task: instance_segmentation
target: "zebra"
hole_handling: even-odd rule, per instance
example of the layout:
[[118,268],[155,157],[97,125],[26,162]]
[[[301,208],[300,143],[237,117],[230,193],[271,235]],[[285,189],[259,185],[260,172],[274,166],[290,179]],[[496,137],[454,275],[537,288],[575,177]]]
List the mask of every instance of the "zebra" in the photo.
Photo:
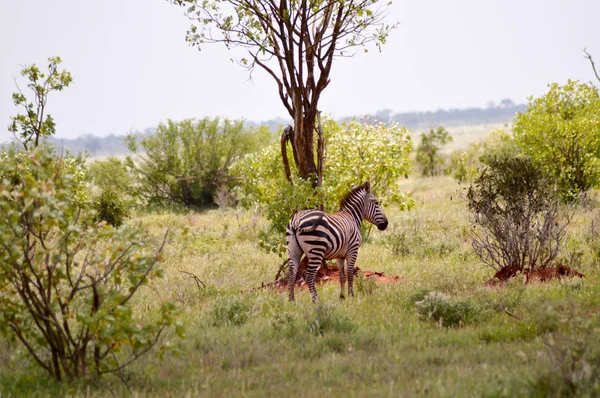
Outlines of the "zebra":
[[289,300],[294,302],[294,287],[297,273],[302,254],[306,254],[308,261],[308,266],[306,272],[306,279],[313,302],[317,302],[317,292],[315,286],[315,277],[318,270],[324,260],[336,259],[339,268],[341,293],[339,298],[344,299],[344,287],[347,276],[344,267],[344,260],[347,266],[348,296],[354,296],[353,287],[354,269],[359,247],[362,243],[361,226],[364,219],[377,226],[378,230],[386,230],[388,221],[371,190],[370,182],[366,181],[363,185],[353,188],[340,202],[340,211],[333,213],[327,213],[317,210],[304,210],[293,215],[286,229],[286,237],[289,260],[288,280]]

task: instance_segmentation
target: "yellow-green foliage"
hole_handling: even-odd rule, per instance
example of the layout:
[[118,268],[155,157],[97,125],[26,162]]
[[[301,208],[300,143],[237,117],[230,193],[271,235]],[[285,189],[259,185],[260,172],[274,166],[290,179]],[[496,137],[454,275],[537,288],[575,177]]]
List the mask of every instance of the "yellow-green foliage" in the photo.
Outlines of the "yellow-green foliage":
[[371,182],[372,191],[384,206],[394,203],[403,209],[410,207],[413,201],[400,190],[400,180],[407,177],[411,167],[410,153],[412,148],[409,131],[394,124],[364,124],[355,120],[347,123],[340,124],[327,118],[322,125],[326,141],[326,157],[322,187],[314,190],[311,181],[303,180],[293,173],[293,186],[286,180],[282,165],[279,143],[273,144],[259,153],[250,154],[233,166],[232,171],[238,182],[238,195],[244,208],[260,210],[271,223],[267,230],[262,231],[262,242],[265,247],[275,252],[281,251],[285,227],[291,215],[296,211],[309,208],[315,208],[322,203],[326,211],[335,211],[339,209],[339,201],[354,185],[358,185],[367,180]]
[[18,343],[21,350],[29,354],[28,359],[37,364],[57,380],[73,380],[119,371],[134,359],[151,348],[166,327],[174,325],[175,305],[171,302],[151,306],[156,313],[143,320],[132,308],[132,298],[139,288],[161,274],[155,265],[159,259],[157,252],[146,254],[144,248],[145,235],[139,226],[130,225],[117,229],[96,222],[93,214],[78,204],[81,187],[79,163],[70,159],[57,158],[51,149],[41,145],[30,151],[6,151],[0,161],[0,333]]
[[597,88],[592,85],[570,80],[565,85],[551,84],[549,90],[543,97],[531,98],[527,111],[516,116],[513,129],[516,141],[522,150],[539,162],[557,179],[566,199],[571,199],[600,183],[600,97]]

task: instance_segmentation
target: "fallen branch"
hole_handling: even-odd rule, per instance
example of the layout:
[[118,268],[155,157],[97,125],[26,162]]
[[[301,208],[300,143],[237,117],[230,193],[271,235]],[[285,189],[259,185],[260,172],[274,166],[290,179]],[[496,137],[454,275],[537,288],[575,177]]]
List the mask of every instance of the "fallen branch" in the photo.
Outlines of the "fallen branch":
[[205,288],[206,286],[202,280],[196,275],[187,271],[179,270],[182,274],[188,275],[188,277],[183,279],[186,280],[193,279],[196,284],[198,288],[198,289]]

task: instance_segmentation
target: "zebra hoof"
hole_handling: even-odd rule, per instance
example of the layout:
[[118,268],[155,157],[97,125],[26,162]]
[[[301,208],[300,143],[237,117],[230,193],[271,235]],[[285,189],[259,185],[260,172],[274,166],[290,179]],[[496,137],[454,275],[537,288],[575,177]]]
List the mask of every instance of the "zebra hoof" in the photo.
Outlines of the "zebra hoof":
[[345,300],[345,296],[343,294],[339,296],[340,298],[340,300]]

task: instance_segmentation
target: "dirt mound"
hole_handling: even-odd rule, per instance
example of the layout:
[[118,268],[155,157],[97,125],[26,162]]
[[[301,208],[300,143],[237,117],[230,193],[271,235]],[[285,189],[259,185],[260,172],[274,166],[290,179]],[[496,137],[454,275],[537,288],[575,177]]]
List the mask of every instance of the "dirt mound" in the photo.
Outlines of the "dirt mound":
[[[546,282],[555,279],[563,279],[569,277],[577,277],[582,278],[586,276],[571,267],[561,264],[556,267],[547,268],[537,271],[528,271],[524,272],[525,276],[525,284],[528,284],[532,282]],[[522,272],[518,267],[508,266],[498,271],[492,278],[484,283],[484,286],[501,286],[508,280],[521,274]]]
[[569,277],[577,277],[581,278],[585,277],[585,275],[570,267],[562,264],[558,266],[553,268],[549,268],[534,272],[525,272],[525,284],[538,281],[539,282],[543,282],[548,281],[554,279],[563,279]]
[[[339,285],[339,269],[335,263],[328,263],[324,262],[318,270],[315,280],[316,284],[320,285],[333,282]],[[400,276],[390,276],[386,275],[382,272],[370,271],[364,271],[357,267],[354,270],[355,277],[361,277],[373,279],[377,283],[395,283],[400,280]],[[262,285],[259,289],[266,288],[272,288],[281,291],[287,291],[288,286],[287,277],[287,268],[282,273],[283,266],[273,282]],[[295,284],[296,288],[308,288],[305,278],[307,263],[304,261],[300,263]]]

